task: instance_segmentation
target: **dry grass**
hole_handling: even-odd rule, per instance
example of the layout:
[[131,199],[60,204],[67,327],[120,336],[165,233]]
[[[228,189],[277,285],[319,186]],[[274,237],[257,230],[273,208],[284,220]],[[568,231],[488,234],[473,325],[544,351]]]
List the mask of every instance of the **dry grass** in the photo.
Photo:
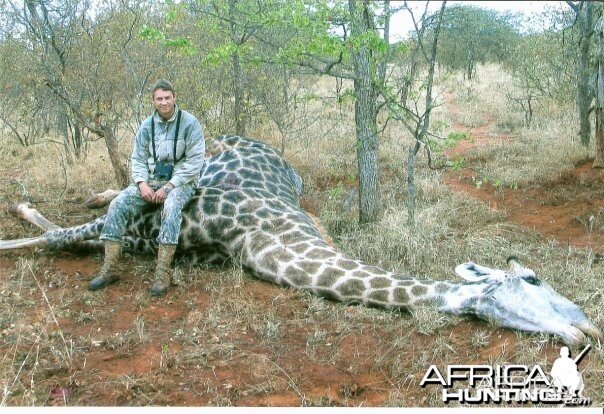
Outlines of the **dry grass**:
[[[84,287],[99,262],[67,255],[33,251],[1,255],[4,270],[0,271],[0,405],[160,405],[443,406],[436,393],[418,388],[421,378],[429,364],[472,363],[504,364],[529,363],[551,364],[559,347],[554,338],[502,330],[486,324],[443,315],[423,307],[410,315],[331,303],[305,293],[269,285],[250,278],[240,267],[192,268],[183,263],[177,269],[181,282],[166,302],[150,300],[147,291],[153,260],[126,258],[129,273],[120,284],[100,293],[89,293]],[[465,194],[453,194],[442,182],[443,171],[429,170],[422,156],[417,170],[418,204],[415,227],[407,225],[405,160],[410,138],[393,122],[380,142],[385,210],[381,223],[361,227],[356,223],[355,208],[344,207],[356,177],[353,108],[349,101],[334,105],[332,79],[314,81],[309,107],[317,119],[301,137],[288,142],[285,155],[301,172],[306,182],[305,199],[319,200],[321,217],[342,251],[370,263],[416,276],[451,279],[455,265],[468,259],[494,267],[503,267],[506,254],[518,254],[546,281],[582,306],[596,324],[604,326],[601,268],[592,265],[589,251],[563,246],[506,220],[505,213],[496,212]],[[454,123],[482,127],[491,118],[494,136],[512,132],[515,140],[469,153],[467,160],[479,169],[484,169],[507,186],[524,186],[553,176],[587,154],[572,138],[572,123],[557,109],[531,129],[523,128],[521,114],[500,110],[506,103],[502,93],[509,81],[495,66],[479,70],[479,80],[471,83],[445,77],[437,84],[441,101],[446,87],[461,86],[454,89],[458,115],[441,105],[433,119],[444,137]],[[62,225],[81,223],[101,213],[84,211],[79,204],[88,189],[102,190],[114,184],[103,142],[94,142],[89,156],[75,167],[61,164],[57,148],[47,145],[22,150],[4,141],[0,152],[5,180],[17,179],[45,216]],[[585,375],[586,393],[598,406],[604,403],[603,371],[604,349],[595,343]],[[0,212],[2,238],[23,237],[39,233]],[[22,199],[20,185],[0,186],[2,207]],[[275,130],[265,125],[255,131],[272,144],[279,142]],[[53,258],[57,257],[85,270],[66,273]],[[126,139],[121,149],[130,147]]]
[[[492,144],[478,147],[470,150],[466,158],[477,170],[487,175],[489,180],[510,188],[525,187],[532,183],[550,179],[566,169],[572,168],[577,162],[593,154],[594,148],[583,148],[578,140],[577,131],[578,122],[573,108],[563,108],[555,102],[545,102],[537,108],[535,119],[530,128],[525,127],[522,113],[512,111],[506,94],[513,88],[510,77],[493,65],[487,65],[479,70],[479,82],[464,80],[460,77],[454,78],[449,87],[459,88],[461,92],[456,92],[456,102],[461,112],[453,117],[456,122],[471,127],[479,127],[487,124],[491,125],[487,134],[494,139]],[[506,136],[514,139],[513,143],[509,142]]]

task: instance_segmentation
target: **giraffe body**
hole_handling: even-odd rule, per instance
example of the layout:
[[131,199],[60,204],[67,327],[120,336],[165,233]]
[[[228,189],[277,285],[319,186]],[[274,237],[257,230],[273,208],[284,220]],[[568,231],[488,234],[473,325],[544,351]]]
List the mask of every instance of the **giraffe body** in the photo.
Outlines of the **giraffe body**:
[[[568,343],[578,343],[585,339],[584,333],[596,336],[602,335],[578,307],[535,277],[533,271],[520,267],[514,259],[512,271],[494,270],[471,263],[458,266],[457,272],[467,280],[463,282],[437,281],[396,274],[345,256],[323,240],[312,220],[300,207],[299,198],[302,188],[302,179],[277,151],[262,142],[236,136],[220,136],[207,147],[210,154],[199,181],[200,189],[183,211],[183,221],[177,251],[189,260],[196,263],[221,262],[230,259],[240,261],[254,276],[273,283],[310,291],[316,295],[347,303],[357,303],[388,308],[407,308],[422,304],[431,305],[444,312],[462,315],[473,315],[500,325],[530,331],[544,331],[559,335]],[[136,252],[154,253],[160,225],[160,208],[151,207],[129,225],[124,240],[125,249]],[[87,224],[67,229],[51,229],[33,242],[56,249],[95,244],[104,223],[104,216]],[[0,242],[0,249],[30,246],[33,238],[25,241]]]

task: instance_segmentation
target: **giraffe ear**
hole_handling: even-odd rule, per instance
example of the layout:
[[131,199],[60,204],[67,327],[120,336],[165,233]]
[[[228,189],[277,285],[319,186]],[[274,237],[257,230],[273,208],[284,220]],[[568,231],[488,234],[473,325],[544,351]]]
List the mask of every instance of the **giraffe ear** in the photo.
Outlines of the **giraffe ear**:
[[499,280],[506,275],[504,272],[479,265],[472,262],[469,262],[456,266],[455,270],[458,275],[462,278],[468,281],[473,282],[478,282],[483,281],[489,279],[494,279]]

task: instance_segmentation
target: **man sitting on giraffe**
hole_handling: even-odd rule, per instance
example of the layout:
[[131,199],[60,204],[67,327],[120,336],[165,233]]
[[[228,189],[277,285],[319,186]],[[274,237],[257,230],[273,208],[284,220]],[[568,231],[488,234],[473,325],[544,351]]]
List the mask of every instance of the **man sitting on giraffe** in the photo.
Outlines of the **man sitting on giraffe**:
[[151,296],[164,296],[171,283],[172,277],[170,267],[178,241],[182,219],[182,209],[196,192],[197,184],[204,162],[205,142],[200,122],[193,115],[179,108],[176,104],[176,95],[172,84],[165,80],[160,80],[151,88],[152,102],[155,108],[154,113],[142,122],[137,132],[131,157],[131,184],[111,202],[100,239],[104,241],[105,257],[101,271],[90,283],[89,288],[94,291],[103,288],[119,279],[117,266],[122,250],[122,239],[128,222],[151,204],[163,204],[160,232],[157,239],[159,246],[155,277],[151,290]]

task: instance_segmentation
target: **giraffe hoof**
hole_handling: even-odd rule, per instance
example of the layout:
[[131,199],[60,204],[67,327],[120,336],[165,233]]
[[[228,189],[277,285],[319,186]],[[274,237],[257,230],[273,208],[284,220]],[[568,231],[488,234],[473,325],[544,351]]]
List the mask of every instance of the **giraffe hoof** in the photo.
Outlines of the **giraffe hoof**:
[[115,282],[120,279],[118,278],[120,277],[112,277],[98,276],[91,281],[89,285],[89,289],[90,291],[94,291],[102,289],[106,287],[110,284]]

